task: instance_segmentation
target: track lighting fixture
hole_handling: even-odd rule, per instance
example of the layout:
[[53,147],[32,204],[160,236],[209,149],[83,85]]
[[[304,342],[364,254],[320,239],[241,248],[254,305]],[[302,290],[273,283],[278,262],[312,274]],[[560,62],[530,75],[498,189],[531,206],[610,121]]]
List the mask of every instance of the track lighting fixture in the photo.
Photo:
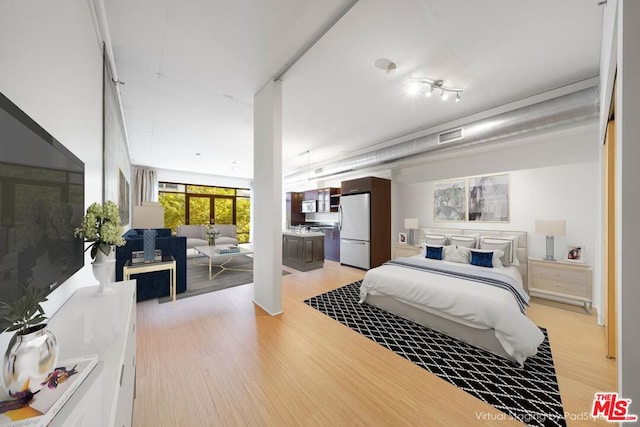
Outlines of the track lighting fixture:
[[433,80],[426,78],[409,78],[408,82],[407,91],[410,95],[415,95],[423,92],[426,97],[431,97],[434,90],[441,90],[440,94],[441,100],[446,101],[449,95],[455,93],[455,102],[459,102],[461,99],[460,95],[464,89],[445,86],[442,80]]

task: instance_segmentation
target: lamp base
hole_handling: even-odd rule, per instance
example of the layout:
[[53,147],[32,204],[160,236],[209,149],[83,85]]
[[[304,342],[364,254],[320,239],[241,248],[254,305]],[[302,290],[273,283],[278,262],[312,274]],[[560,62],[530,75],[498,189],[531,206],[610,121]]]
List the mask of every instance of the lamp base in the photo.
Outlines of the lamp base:
[[410,245],[416,245],[417,243],[415,237],[415,231],[417,231],[413,229],[409,229],[408,232],[407,244]]
[[554,236],[546,236],[546,255],[544,259],[544,260],[549,261],[557,261],[554,257]]

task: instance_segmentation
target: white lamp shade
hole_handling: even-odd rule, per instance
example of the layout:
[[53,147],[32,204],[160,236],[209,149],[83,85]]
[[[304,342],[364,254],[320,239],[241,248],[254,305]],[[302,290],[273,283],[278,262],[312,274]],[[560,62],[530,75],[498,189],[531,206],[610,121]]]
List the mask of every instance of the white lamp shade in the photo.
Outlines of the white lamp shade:
[[407,218],[403,221],[405,221],[405,229],[409,229],[410,230],[419,228],[419,222],[417,218]]
[[566,220],[536,220],[535,225],[535,233],[540,235],[553,236],[564,236],[566,233]]

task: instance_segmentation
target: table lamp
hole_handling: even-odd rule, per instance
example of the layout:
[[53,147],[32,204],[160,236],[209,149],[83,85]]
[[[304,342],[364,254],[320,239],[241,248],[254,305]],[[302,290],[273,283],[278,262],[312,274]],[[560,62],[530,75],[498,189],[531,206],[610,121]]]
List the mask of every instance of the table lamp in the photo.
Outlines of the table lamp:
[[419,227],[419,220],[416,218],[405,218],[405,227],[409,232],[408,231],[408,236],[407,243],[410,245],[416,245],[415,234],[415,229],[416,231]]
[[547,236],[546,237],[546,253],[545,260],[556,261],[554,257],[554,236],[564,236],[566,231],[566,220],[536,220],[535,225],[535,233]]

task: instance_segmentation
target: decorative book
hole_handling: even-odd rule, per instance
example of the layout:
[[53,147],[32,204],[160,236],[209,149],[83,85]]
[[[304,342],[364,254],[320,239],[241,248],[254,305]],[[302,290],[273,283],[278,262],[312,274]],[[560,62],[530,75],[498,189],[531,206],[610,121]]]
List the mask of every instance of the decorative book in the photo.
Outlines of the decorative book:
[[236,246],[230,246],[232,247],[217,248],[216,247],[215,252],[221,254],[240,253],[240,249]]
[[35,386],[35,391],[28,389],[13,398],[0,402],[0,426],[45,426],[51,422],[55,416],[95,367],[98,359],[97,355],[91,355],[59,362],[54,371],[50,373],[45,381]]

